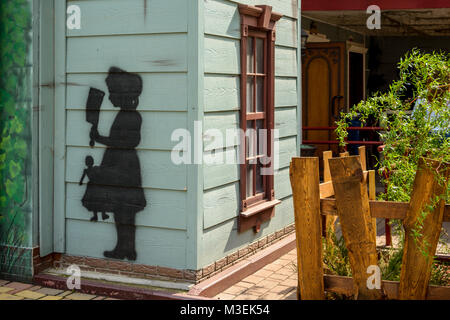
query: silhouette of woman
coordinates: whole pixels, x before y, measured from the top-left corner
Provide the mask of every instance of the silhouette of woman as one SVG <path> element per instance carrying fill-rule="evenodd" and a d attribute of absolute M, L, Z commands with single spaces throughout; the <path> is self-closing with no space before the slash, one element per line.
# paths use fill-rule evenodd
<path fill-rule="evenodd" d="M 113 250 L 103 252 L 106 258 L 136 260 L 135 239 L 135 215 L 146 207 L 146 200 L 142 187 L 140 163 L 135 149 L 140 142 L 140 132 L 142 121 L 141 115 L 136 110 L 139 103 L 139 97 L 142 91 L 142 80 L 140 76 L 126 72 L 116 67 L 111 67 L 106 81 L 109 92 L 109 98 L 112 104 L 120 109 L 111 127 L 109 136 L 101 136 L 94 125 L 90 133 L 90 139 L 107 147 L 100 166 L 98 168 L 99 176 L 96 181 L 97 187 L 94 194 L 84 194 L 83 203 L 87 208 L 88 202 L 103 203 L 100 212 L 113 212 L 117 234 L 117 244 Z"/>

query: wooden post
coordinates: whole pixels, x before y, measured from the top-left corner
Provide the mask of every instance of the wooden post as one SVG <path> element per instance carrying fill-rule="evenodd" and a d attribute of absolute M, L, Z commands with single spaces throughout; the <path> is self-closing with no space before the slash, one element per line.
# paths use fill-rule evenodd
<path fill-rule="evenodd" d="M 430 205 L 436 196 L 441 196 L 445 191 L 447 187 L 449 171 L 448 165 L 427 159 L 420 159 L 414 183 L 409 207 L 403 222 L 405 230 L 405 242 L 400 279 L 399 294 L 399 299 L 404 300 L 414 300 L 418 299 L 422 300 L 426 298 L 428 285 L 431 274 L 431 269 L 442 225 L 445 205 L 445 198 L 436 203 L 433 212 L 426 211 L 426 216 L 423 222 L 423 228 L 419 231 L 421 236 L 414 238 L 413 231 L 418 229 L 418 223 L 422 216 L 427 205 Z M 437 170 L 446 176 L 445 185 L 439 185 L 436 175 Z M 429 244 L 424 246 L 425 240 Z M 426 249 L 423 253 L 421 249 Z M 422 244 L 423 247 L 418 247 Z"/>
<path fill-rule="evenodd" d="M 373 170 L 369 170 L 368 172 L 368 176 L 369 196 L 369 200 L 375 200 L 376 196 L 376 190 L 375 171 Z M 361 166 L 363 171 L 367 170 L 366 149 L 366 147 L 364 146 L 360 146 L 358 149 L 358 153 L 360 157 Z M 372 228 L 374 231 L 372 234 L 374 242 L 376 243 L 377 229 L 377 227 L 376 218 L 372 218 Z"/>
<path fill-rule="evenodd" d="M 392 239 L 391 230 L 390 219 L 385 219 L 385 246 L 392 246 Z"/>
<path fill-rule="evenodd" d="M 391 228 L 389 219 L 385 219 L 385 245 L 387 246 L 391 246 L 392 244 Z M 389 178 L 389 173 L 386 168 L 383 171 L 383 175 L 385 180 L 388 180 Z M 387 185 L 385 185 L 385 189 L 384 192 L 387 193 Z M 389 200 L 388 198 L 387 200 Z"/>
<path fill-rule="evenodd" d="M 323 220 L 322 220 L 324 228 L 323 231 L 323 235 L 330 244 L 331 244 L 331 232 L 335 232 L 335 225 L 337 218 L 337 216 L 323 216 Z M 329 182 L 331 181 L 331 177 L 328 160 L 332 158 L 332 151 L 325 151 L 324 153 L 323 151 L 324 172 L 323 177 L 324 175 L 324 182 Z"/>
<path fill-rule="evenodd" d="M 349 152 L 347 151 L 340 153 L 340 157 L 348 157 L 349 156 Z"/>
<path fill-rule="evenodd" d="M 365 171 L 367 170 L 366 153 L 366 147 L 364 146 L 360 146 L 358 149 L 358 154 L 360 155 L 362 170 Z"/>
<path fill-rule="evenodd" d="M 354 287 L 355 299 L 383 299 L 384 295 L 381 289 L 369 289 L 367 285 L 368 277 L 372 275 L 367 273 L 369 266 L 377 266 L 377 260 L 376 244 L 373 237 L 373 226 L 370 213 L 370 209 L 367 188 L 367 183 L 364 182 L 364 177 L 359 156 L 352 156 L 348 157 L 329 159 L 330 168 L 336 201 L 336 206 L 340 221 L 343 236 L 349 253 L 349 257 L 354 281 Z"/>
<path fill-rule="evenodd" d="M 369 196 L 369 200 L 375 200 L 376 198 L 376 185 L 375 170 L 369 170 L 368 173 Z M 376 218 L 372 218 L 373 230 L 373 234 L 375 243 L 376 243 L 377 231 L 377 222 Z"/>
<path fill-rule="evenodd" d="M 326 182 L 331 181 L 331 177 L 328 160 L 332 158 L 332 151 L 327 151 L 323 152 L 323 160 L 324 170 L 323 174 L 324 182 Z"/>
<path fill-rule="evenodd" d="M 321 232 L 320 198 L 319 183 L 319 158 L 292 158 L 290 166 L 290 179 L 293 193 L 297 246 L 297 258 L 298 280 L 300 292 L 300 296 L 302 300 L 323 300 L 325 296 L 324 290 L 323 269 L 322 241 Z"/>
<path fill-rule="evenodd" d="M 375 174 L 375 170 L 370 170 L 368 171 L 369 181 L 369 199 L 371 200 L 375 200 L 376 196 L 376 187 Z"/>

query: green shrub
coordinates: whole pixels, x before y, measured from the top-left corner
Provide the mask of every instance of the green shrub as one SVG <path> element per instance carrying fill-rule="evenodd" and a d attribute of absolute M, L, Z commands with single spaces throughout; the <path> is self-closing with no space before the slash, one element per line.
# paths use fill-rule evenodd
<path fill-rule="evenodd" d="M 335 233 L 330 230 L 329 235 L 331 242 L 327 242 L 324 238 L 323 243 L 323 258 L 325 271 L 333 275 L 346 276 L 351 276 L 351 268 L 348 254 L 343 237 L 337 237 Z M 400 276 L 403 252 L 403 248 L 391 248 L 393 247 L 379 250 L 379 255 L 378 264 L 381 270 L 382 280 L 398 281 L 400 280 Z M 435 260 L 432 267 L 430 282 L 431 285 L 450 286 L 450 265 L 447 263 L 439 263 Z"/>
<path fill-rule="evenodd" d="M 444 53 L 425 54 L 417 50 L 412 50 L 403 57 L 398 65 L 400 79 L 392 83 L 387 93 L 377 93 L 352 108 L 349 113 L 342 113 L 336 131 L 340 143 L 344 146 L 350 119 L 359 118 L 363 125 L 369 119 L 377 121 L 387 129 L 379 135 L 385 145 L 383 156 L 378 165 L 380 170 L 387 170 L 390 174 L 389 179 L 384 181 L 387 185 L 387 192 L 380 195 L 380 199 L 409 202 L 419 158 L 426 157 L 444 163 L 450 163 L 450 53 Z M 444 199 L 449 200 L 448 187 Z"/>

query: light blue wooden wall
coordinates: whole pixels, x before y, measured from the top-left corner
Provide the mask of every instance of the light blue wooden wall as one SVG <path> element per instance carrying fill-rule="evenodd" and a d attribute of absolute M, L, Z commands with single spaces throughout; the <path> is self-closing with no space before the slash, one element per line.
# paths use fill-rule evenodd
<path fill-rule="evenodd" d="M 203 165 L 203 236 L 199 248 L 199 266 L 205 266 L 246 245 L 294 222 L 293 208 L 289 178 L 289 165 L 291 157 L 296 156 L 300 141 L 299 130 L 299 101 L 298 12 L 299 4 L 297 0 L 266 0 L 256 1 L 204 0 L 204 130 L 216 128 L 223 132 L 227 129 L 239 128 L 240 90 L 240 18 L 237 6 L 241 3 L 254 5 L 261 4 L 271 5 L 274 11 L 284 14 L 277 24 L 277 33 L 275 53 L 275 128 L 279 130 L 279 169 L 274 178 L 275 197 L 283 202 L 275 208 L 275 217 L 262 225 L 260 233 L 254 234 L 252 230 L 242 233 L 237 233 L 237 218 L 239 214 L 239 165 Z M 236 154 L 237 146 L 231 144 L 222 149 L 216 149 L 217 154 Z M 204 151 L 212 151 L 210 145 L 205 142 Z"/>
<path fill-rule="evenodd" d="M 63 140 L 65 151 L 64 168 L 64 190 L 57 191 L 56 197 L 63 198 L 65 210 L 65 252 L 69 254 L 103 258 L 103 251 L 114 249 L 116 234 L 112 215 L 107 221 L 89 222 L 91 215 L 80 203 L 87 185 L 79 186 L 78 182 L 85 166 L 84 161 L 86 155 L 92 155 L 97 166 L 101 161 L 106 148 L 98 143 L 93 149 L 89 148 L 89 135 L 90 125 L 86 122 L 84 109 L 90 85 L 107 92 L 105 81 L 109 67 L 116 66 L 130 72 L 138 73 L 143 78 L 143 90 L 138 108 L 143 120 L 141 132 L 142 139 L 137 149 L 140 160 L 143 184 L 148 205 L 145 209 L 137 214 L 137 232 L 136 237 L 137 263 L 184 269 L 188 268 L 186 255 L 188 245 L 187 232 L 188 211 L 187 174 L 189 168 L 185 165 L 176 166 L 171 160 L 171 149 L 175 144 L 170 139 L 173 129 L 188 127 L 188 25 L 188 0 L 108 0 L 84 0 L 80 1 L 68 1 L 67 5 L 79 5 L 82 16 L 80 30 L 67 30 L 65 39 L 66 45 L 65 76 L 66 83 L 65 96 L 65 136 Z M 112 106 L 106 95 L 101 110 L 99 129 L 100 135 L 109 135 L 109 129 L 118 110 Z"/>
<path fill-rule="evenodd" d="M 138 109 L 143 119 L 141 144 L 137 147 L 141 163 L 142 178 L 148 205 L 137 217 L 136 245 L 138 254 L 137 263 L 185 269 L 198 269 L 259 238 L 294 222 L 288 172 L 290 158 L 295 155 L 299 145 L 298 36 L 297 28 L 298 0 L 245 1 L 251 4 L 269 4 L 284 15 L 277 25 L 276 66 L 275 126 L 280 132 L 280 169 L 275 178 L 275 196 L 283 202 L 276 208 L 276 216 L 255 236 L 252 231 L 237 234 L 239 172 L 237 165 L 203 166 L 173 164 L 170 157 L 174 143 L 170 139 L 173 129 L 188 128 L 192 133 L 195 120 L 203 120 L 203 130 L 210 128 L 226 129 L 239 127 L 240 22 L 236 1 L 220 0 L 126 0 L 82 0 L 67 2 L 80 6 L 82 14 L 81 30 L 68 30 L 65 35 L 56 29 L 56 78 L 65 86 L 56 88 L 55 185 L 55 246 L 68 254 L 102 258 L 105 250 L 112 249 L 116 241 L 114 225 L 112 217 L 105 222 L 90 223 L 91 214 L 80 203 L 86 187 L 77 184 L 84 168 L 85 155 L 93 155 L 96 165 L 100 162 L 105 149 L 101 144 L 89 149 L 89 128 L 83 111 L 90 86 L 106 91 L 105 80 L 109 67 L 114 66 L 140 74 L 143 80 L 143 89 Z M 100 116 L 99 133 L 106 136 L 117 111 L 105 98 Z M 58 11 L 57 20 L 62 27 L 64 6 L 57 4 Z M 215 151 L 230 154 L 236 153 L 236 146 L 232 144 L 225 149 Z M 64 52 L 64 59 L 58 58 L 60 52 Z M 212 150 L 206 143 L 204 151 Z"/>

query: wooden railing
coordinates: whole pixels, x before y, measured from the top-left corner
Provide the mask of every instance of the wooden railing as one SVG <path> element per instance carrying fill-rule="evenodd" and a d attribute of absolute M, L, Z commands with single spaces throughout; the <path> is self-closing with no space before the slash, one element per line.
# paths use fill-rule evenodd
<path fill-rule="evenodd" d="M 323 127 L 319 126 L 306 126 L 302 127 L 302 131 L 334 131 L 338 126 L 328 126 Z M 330 145 L 334 144 L 336 145 L 340 143 L 338 140 L 312 140 L 306 139 L 302 141 L 305 144 L 325 144 Z M 348 127 L 346 131 L 382 131 L 386 129 L 379 127 Z M 383 144 L 383 142 L 377 141 L 347 141 L 346 139 L 346 144 L 353 145 L 374 145 L 378 146 Z"/>

